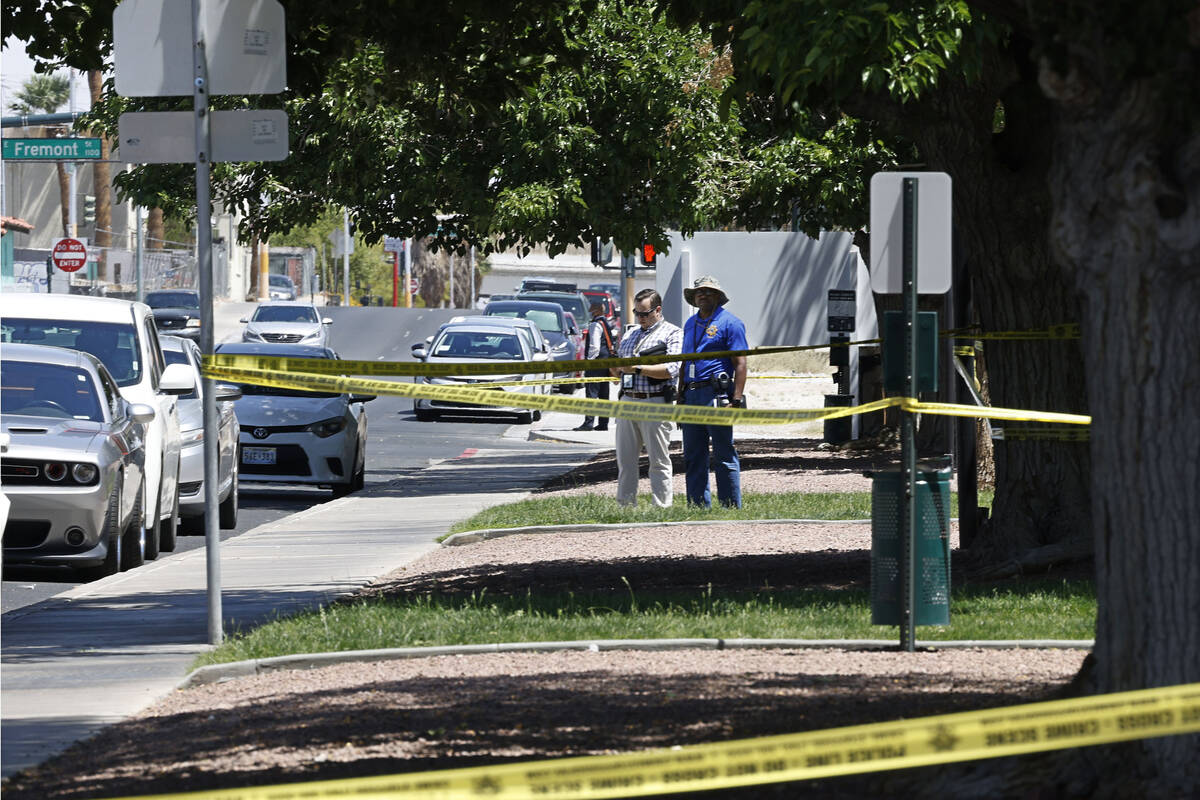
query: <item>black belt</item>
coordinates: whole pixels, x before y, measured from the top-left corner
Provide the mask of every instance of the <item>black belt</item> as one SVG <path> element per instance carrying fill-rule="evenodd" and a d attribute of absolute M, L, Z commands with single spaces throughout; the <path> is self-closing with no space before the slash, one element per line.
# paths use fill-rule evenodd
<path fill-rule="evenodd" d="M 634 398 L 643 399 L 660 396 L 663 396 L 664 392 L 646 392 L 628 391 L 622 393 Z"/>
<path fill-rule="evenodd" d="M 686 382 L 683 390 L 688 391 L 692 389 L 704 387 L 712 388 L 712 385 L 710 381 L 701 381 L 697 382 Z"/>

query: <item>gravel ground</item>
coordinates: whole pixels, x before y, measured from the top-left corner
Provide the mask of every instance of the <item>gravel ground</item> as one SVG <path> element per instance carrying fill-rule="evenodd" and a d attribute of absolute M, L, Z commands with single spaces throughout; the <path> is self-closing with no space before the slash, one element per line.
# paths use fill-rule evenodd
<path fill-rule="evenodd" d="M 548 654 L 488 654 L 349 664 L 260 675 L 180 691 L 38 768 L 7 782 L 5 800 L 146 794 L 418 771 L 571 755 L 595 754 L 826 728 L 1048 699 L 1064 688 L 1086 656 L 1078 650 L 956 650 L 910 653 L 837 649 L 561 652 Z M 667 526 L 589 533 L 524 534 L 439 550 L 381 579 L 364 592 L 378 596 L 414 593 L 609 588 L 623 576 L 635 586 L 664 587 L 865 586 L 870 525 L 728 525 Z M 861 472 L 895 456 L 883 450 L 837 453 L 808 440 L 744 442 L 745 488 L 754 491 L 818 491 L 870 488 Z M 710 793 L 704 797 L 836 797 L 912 795 L 912 786 L 889 788 L 888 777 L 869 776 Z M 611 458 L 601 457 L 545 490 L 554 493 L 612 492 L 616 470 Z"/>

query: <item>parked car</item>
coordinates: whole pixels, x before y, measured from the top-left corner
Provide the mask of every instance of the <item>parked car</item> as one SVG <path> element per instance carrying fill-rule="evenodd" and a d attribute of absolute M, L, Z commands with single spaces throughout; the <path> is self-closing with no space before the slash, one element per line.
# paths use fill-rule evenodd
<path fill-rule="evenodd" d="M 239 477 L 242 482 L 274 482 L 312 484 L 330 488 L 337 497 L 363 488 L 367 442 L 367 418 L 364 403 L 373 399 L 373 395 L 320 392 L 241 384 L 242 397 L 234 402 L 239 424 Z M 215 351 L 221 354 L 326 359 L 339 359 L 337 353 L 326 347 L 246 343 L 226 343 L 218 346 Z"/>
<path fill-rule="evenodd" d="M 270 274 L 268 277 L 268 300 L 295 301 L 297 298 L 297 292 L 295 284 L 289 276 L 281 274 Z"/>
<path fill-rule="evenodd" d="M 615 299 L 620 297 L 622 292 L 621 286 L 616 283 L 591 283 L 587 288 L 589 290 L 605 292 Z"/>
<path fill-rule="evenodd" d="M 148 292 L 145 297 L 145 303 L 152 308 L 156 326 L 160 334 L 178 336 L 199 341 L 201 330 L 200 297 L 196 290 L 163 290 Z"/>
<path fill-rule="evenodd" d="M 523 336 L 515 324 L 504 325 L 493 322 L 451 322 L 441 327 L 431 343 L 421 342 L 413 345 L 412 354 L 419 360 L 430 363 L 469 363 L 549 360 L 547 354 L 534 352 L 527 337 Z M 414 415 L 421 421 L 433 420 L 442 413 L 493 414 L 515 414 L 520 424 L 529 424 L 541 416 L 540 410 L 533 410 L 516 405 L 519 397 L 512 397 L 514 405 L 488 406 L 428 398 L 415 398 Z M 493 391 L 516 395 L 544 393 L 543 387 L 534 384 L 542 375 L 517 373 L 512 375 L 462 376 L 438 376 L 418 378 L 419 382 L 436 385 L 467 386 L 494 382 L 527 383 L 531 384 L 496 387 Z"/>
<path fill-rule="evenodd" d="M 562 307 L 555 303 L 523 299 L 490 302 L 483 312 L 487 316 L 498 316 L 533 320 L 538 326 L 550 345 L 550 357 L 556 361 L 569 361 L 576 359 L 577 345 L 572 336 L 579 336 L 578 328 L 572 328 Z M 568 380 L 581 377 L 581 371 L 556 372 L 553 377 Z M 559 384 L 556 388 L 561 391 L 572 391 L 575 384 Z"/>
<path fill-rule="evenodd" d="M 146 425 L 156 416 L 153 406 L 127 401 L 103 364 L 89 353 L 39 345 L 5 344 L 0 349 L 4 367 L 0 375 L 0 426 L 8 442 L 0 461 L 0 474 L 10 506 L 3 533 L 4 564 L 64 565 L 79 571 L 87 578 L 100 577 L 140 565 L 144 548 Z"/>
<path fill-rule="evenodd" d="M 195 376 L 196 388 L 190 393 L 179 397 L 179 416 L 181 433 L 180 488 L 180 531 L 186 534 L 204 534 L 206 510 L 204 484 L 205 471 L 204 460 L 203 387 L 200 375 L 201 356 L 199 347 L 192 341 L 165 335 L 161 340 L 164 356 L 168 364 L 182 363 L 188 366 Z M 218 416 L 218 505 L 219 528 L 232 529 L 236 527 L 239 507 L 237 450 L 240 430 L 233 402 L 242 396 L 240 388 L 232 384 L 216 383 L 214 387 Z"/>
<path fill-rule="evenodd" d="M 298 343 L 321 348 L 328 346 L 328 331 L 332 318 L 319 316 L 316 307 L 309 303 L 280 301 L 259 304 L 251 316 L 240 319 L 246 326 L 243 330 L 242 341 L 247 342 L 256 342 L 276 344 Z"/>
<path fill-rule="evenodd" d="M 573 293 L 577 291 L 577 285 L 557 278 L 539 278 L 525 277 L 522 282 L 517 292 L 544 291 Z"/>
<path fill-rule="evenodd" d="M 543 353 L 550 357 L 551 346 L 542 331 L 533 320 L 509 317 L 478 315 L 472 316 L 456 316 L 440 327 L 444 328 L 447 324 L 458 323 L 489 324 L 515 327 L 520 335 L 528 339 L 533 354 Z M 426 338 L 427 343 L 432 343 L 433 337 Z"/>
<path fill-rule="evenodd" d="M 588 302 L 584 296 L 578 292 L 523 291 L 518 296 L 518 300 L 536 300 L 546 302 L 553 302 L 561 306 L 564 311 L 572 312 L 577 323 L 581 322 L 585 325 L 590 319 Z"/>
<path fill-rule="evenodd" d="M 130 554 L 128 558 L 154 559 L 161 552 L 175 549 L 179 501 L 180 435 L 176 397 L 194 390 L 194 374 L 184 365 L 166 365 L 150 307 L 133 301 L 75 295 L 3 293 L 0 298 L 0 328 L 4 341 L 48 345 L 89 352 L 102 362 L 128 401 L 152 406 L 156 414 L 146 428 L 144 549 L 140 556 Z"/>

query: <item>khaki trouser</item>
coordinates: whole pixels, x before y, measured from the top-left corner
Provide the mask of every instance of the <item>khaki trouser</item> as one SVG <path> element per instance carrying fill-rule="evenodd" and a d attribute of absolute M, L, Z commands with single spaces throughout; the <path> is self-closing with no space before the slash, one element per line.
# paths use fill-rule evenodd
<path fill-rule="evenodd" d="M 668 451 L 672 423 L 651 421 L 643 422 L 617 418 L 615 422 L 615 444 L 618 467 L 617 500 L 620 505 L 631 506 L 636 504 L 639 473 L 639 460 L 641 449 L 645 446 L 649 459 L 649 472 L 653 503 L 660 507 L 672 506 L 672 465 Z M 666 400 L 661 396 L 641 399 L 623 396 L 622 401 L 663 404 Z"/>

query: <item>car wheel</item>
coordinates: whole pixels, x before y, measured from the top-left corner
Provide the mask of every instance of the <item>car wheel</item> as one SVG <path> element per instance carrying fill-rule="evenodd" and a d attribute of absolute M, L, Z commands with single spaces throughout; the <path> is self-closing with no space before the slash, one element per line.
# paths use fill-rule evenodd
<path fill-rule="evenodd" d="M 176 489 L 172 512 L 168 521 L 160 525 L 159 542 L 159 550 L 162 552 L 172 552 L 176 549 L 179 515 L 179 509 L 178 488 Z"/>
<path fill-rule="evenodd" d="M 87 580 L 94 580 L 116 574 L 120 569 L 122 533 L 119 522 L 121 488 L 119 482 L 110 497 L 100 537 L 107 545 L 105 560 L 100 566 L 83 570 L 83 577 Z"/>
<path fill-rule="evenodd" d="M 517 413 L 517 423 L 523 425 L 530 425 L 534 420 L 534 411 L 526 411 Z"/>
<path fill-rule="evenodd" d="M 533 410 L 533 421 L 540 421 L 542 418 L 542 410 Z"/>
<path fill-rule="evenodd" d="M 219 504 L 219 528 L 227 530 L 236 528 L 239 508 L 238 470 L 235 468 L 228 497 Z"/>
<path fill-rule="evenodd" d="M 421 409 L 414 409 L 415 418 L 419 421 L 434 421 L 437 417 L 437 413 L 432 411 Z"/>
<path fill-rule="evenodd" d="M 144 514 L 146 489 L 143 481 L 133 513 L 122 535 L 122 543 L 119 557 L 120 569 L 124 571 L 143 565 L 145 558 L 145 546 L 146 534 L 143 518 Z"/>

